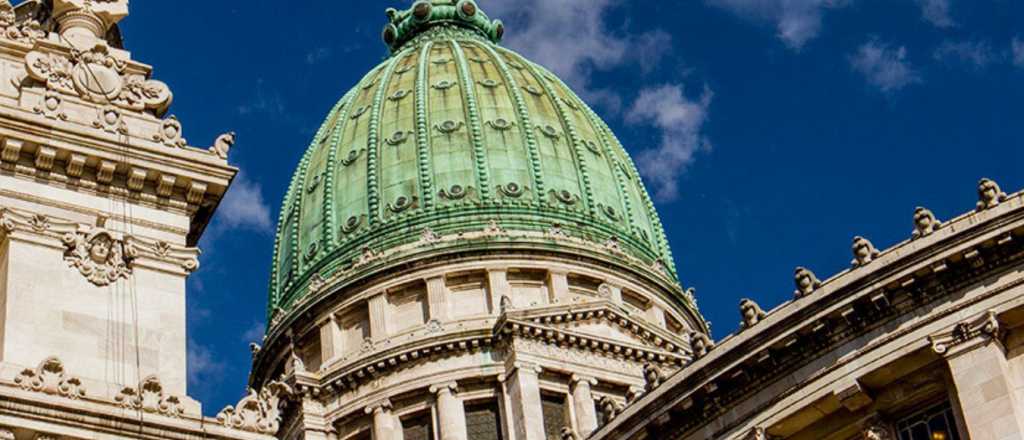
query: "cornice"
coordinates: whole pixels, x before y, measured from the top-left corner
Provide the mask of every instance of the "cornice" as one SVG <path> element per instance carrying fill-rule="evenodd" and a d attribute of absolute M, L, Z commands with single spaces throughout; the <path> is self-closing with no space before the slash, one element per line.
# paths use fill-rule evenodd
<path fill-rule="evenodd" d="M 857 267 L 826 280 L 812 290 L 801 292 L 796 300 L 784 304 L 725 339 L 704 358 L 693 363 L 668 380 L 659 393 L 653 393 L 626 409 L 624 414 L 598 432 L 597 438 L 627 438 L 638 429 L 638 422 L 658 417 L 669 408 L 699 411 L 699 417 L 691 417 L 678 428 L 680 434 L 714 419 L 750 393 L 769 386 L 775 381 L 830 350 L 972 285 L 981 277 L 990 276 L 1024 260 L 1024 245 L 1019 241 L 1024 234 L 1024 193 L 1011 196 L 991 197 L 975 211 L 956 218 L 938 228 L 915 234 L 915 238 L 872 256 L 871 261 L 858 262 Z M 885 338 L 857 350 L 858 357 L 869 352 L 972 304 L 1024 283 L 1017 281 L 959 303 L 956 308 L 933 311 L 929 318 L 887 334 Z M 975 340 L 990 333 L 992 319 L 978 319 L 931 338 L 930 343 L 941 351 L 961 340 Z M 833 366 L 801 379 L 773 402 L 837 368 Z M 753 413 L 765 409 L 749 408 Z"/>

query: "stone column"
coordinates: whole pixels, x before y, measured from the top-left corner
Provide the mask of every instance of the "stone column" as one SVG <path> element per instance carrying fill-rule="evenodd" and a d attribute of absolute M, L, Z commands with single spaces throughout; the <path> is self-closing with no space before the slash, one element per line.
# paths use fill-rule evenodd
<path fill-rule="evenodd" d="M 342 337 L 339 323 L 335 314 L 331 314 L 328 320 L 323 323 L 320 328 L 321 346 L 321 354 L 322 364 L 326 365 L 335 358 L 340 356 L 343 352 L 342 341 Z"/>
<path fill-rule="evenodd" d="M 556 303 L 567 303 L 569 298 L 569 291 L 567 277 L 567 273 L 563 270 L 551 269 L 548 274 L 549 302 L 553 304 Z"/>
<path fill-rule="evenodd" d="M 368 301 L 368 312 L 370 324 L 370 336 L 373 341 L 380 341 L 386 339 L 388 335 L 387 318 L 387 303 L 386 292 L 380 292 L 370 297 Z"/>
<path fill-rule="evenodd" d="M 500 312 L 500 304 L 502 296 L 506 296 L 511 300 L 513 295 L 508 281 L 506 269 L 488 269 L 488 297 L 490 309 L 490 313 L 495 314 Z"/>
<path fill-rule="evenodd" d="M 545 436 L 539 384 L 539 374 L 542 368 L 533 364 L 517 362 L 508 376 L 505 382 L 511 408 L 511 416 L 514 428 L 516 440 L 545 440 Z"/>
<path fill-rule="evenodd" d="M 652 303 L 646 312 L 647 320 L 660 328 L 666 328 L 666 323 L 665 312 L 663 308 L 656 304 Z"/>
<path fill-rule="evenodd" d="M 455 394 L 457 391 L 457 383 L 453 381 L 436 385 L 430 387 L 430 392 L 436 395 L 436 406 L 439 422 L 440 440 L 468 440 L 465 411 L 463 403 Z"/>
<path fill-rule="evenodd" d="M 1024 438 L 1024 421 L 1020 416 L 1024 411 L 1016 391 L 1019 380 L 1009 366 L 1000 338 L 999 322 L 993 312 L 988 312 L 980 316 L 957 324 L 947 332 L 929 337 L 933 350 L 946 358 L 967 431 L 972 440 L 1000 440 L 1012 438 Z"/>
<path fill-rule="evenodd" d="M 573 405 L 579 434 L 583 437 L 588 437 L 598 426 L 596 407 L 591 391 L 591 387 L 597 384 L 597 380 L 593 378 L 574 374 L 571 379 L 571 388 L 573 401 Z"/>
<path fill-rule="evenodd" d="M 440 322 L 445 322 L 449 320 L 449 314 L 448 291 L 444 275 L 432 278 L 426 280 L 427 293 L 428 299 L 430 319 L 437 320 Z"/>
<path fill-rule="evenodd" d="M 391 412 L 392 406 L 391 401 L 386 399 L 367 406 L 365 409 L 366 414 L 372 414 L 373 419 L 372 440 L 399 440 L 402 436 L 402 430 L 400 422 Z"/>

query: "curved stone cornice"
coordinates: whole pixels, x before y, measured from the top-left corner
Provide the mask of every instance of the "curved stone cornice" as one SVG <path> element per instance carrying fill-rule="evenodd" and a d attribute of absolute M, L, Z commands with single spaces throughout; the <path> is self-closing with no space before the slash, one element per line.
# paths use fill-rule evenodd
<path fill-rule="evenodd" d="M 644 397 L 596 434 L 596 438 L 628 438 L 638 427 L 637 422 L 658 418 L 671 408 L 680 408 L 692 416 L 681 416 L 678 434 L 685 433 L 725 413 L 737 403 L 784 377 L 791 381 L 786 392 L 774 397 L 773 403 L 841 366 L 833 365 L 796 378 L 786 376 L 827 352 L 871 332 L 876 332 L 892 321 L 919 313 L 921 309 L 977 285 L 979 279 L 992 277 L 1024 262 L 1024 192 L 1011 195 L 981 200 L 998 200 L 997 204 L 962 215 L 942 225 L 942 229 L 931 229 L 880 253 L 870 261 L 825 280 L 816 288 L 770 312 L 754 326 L 722 340 L 714 350 L 670 378 L 659 390 Z M 993 311 L 959 323 L 919 343 L 918 348 L 948 355 L 972 344 L 998 338 L 1000 328 Z M 860 347 L 843 360 L 847 364 L 884 346 L 894 340 L 923 330 L 930 322 L 949 319 L 957 313 L 957 308 L 971 305 L 1024 285 L 1024 280 L 1009 280 L 989 287 L 957 306 L 935 308 L 927 317 L 886 333 L 885 337 Z M 725 432 L 737 426 L 721 424 L 717 429 Z M 932 218 L 918 210 L 917 219 Z"/>

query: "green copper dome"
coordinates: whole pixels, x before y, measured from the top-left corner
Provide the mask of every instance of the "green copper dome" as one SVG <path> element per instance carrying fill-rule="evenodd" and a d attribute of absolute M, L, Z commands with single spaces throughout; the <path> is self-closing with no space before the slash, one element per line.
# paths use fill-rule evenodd
<path fill-rule="evenodd" d="M 605 123 L 554 74 L 499 45 L 502 23 L 488 19 L 471 1 L 419 1 L 406 11 L 389 10 L 384 37 L 393 54 L 370 72 L 334 106 L 302 159 L 281 210 L 270 290 L 271 317 L 320 291 L 321 287 L 357 283 L 361 278 L 425 258 L 525 250 L 583 258 L 631 270 L 682 295 L 663 228 L 632 161 Z"/>

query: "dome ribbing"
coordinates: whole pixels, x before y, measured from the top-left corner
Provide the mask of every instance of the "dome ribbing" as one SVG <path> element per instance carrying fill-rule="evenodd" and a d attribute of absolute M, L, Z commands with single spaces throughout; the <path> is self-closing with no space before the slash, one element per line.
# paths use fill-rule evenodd
<path fill-rule="evenodd" d="M 490 21 L 471 1 L 420 1 L 404 12 L 390 10 L 385 37 L 393 54 L 371 71 L 333 108 L 300 163 L 282 207 L 270 287 L 271 317 L 318 291 L 323 284 L 347 284 L 376 272 L 431 256 L 524 249 L 573 255 L 633 270 L 681 294 L 663 228 L 632 161 L 605 123 L 554 74 L 499 45 L 501 22 Z"/>

